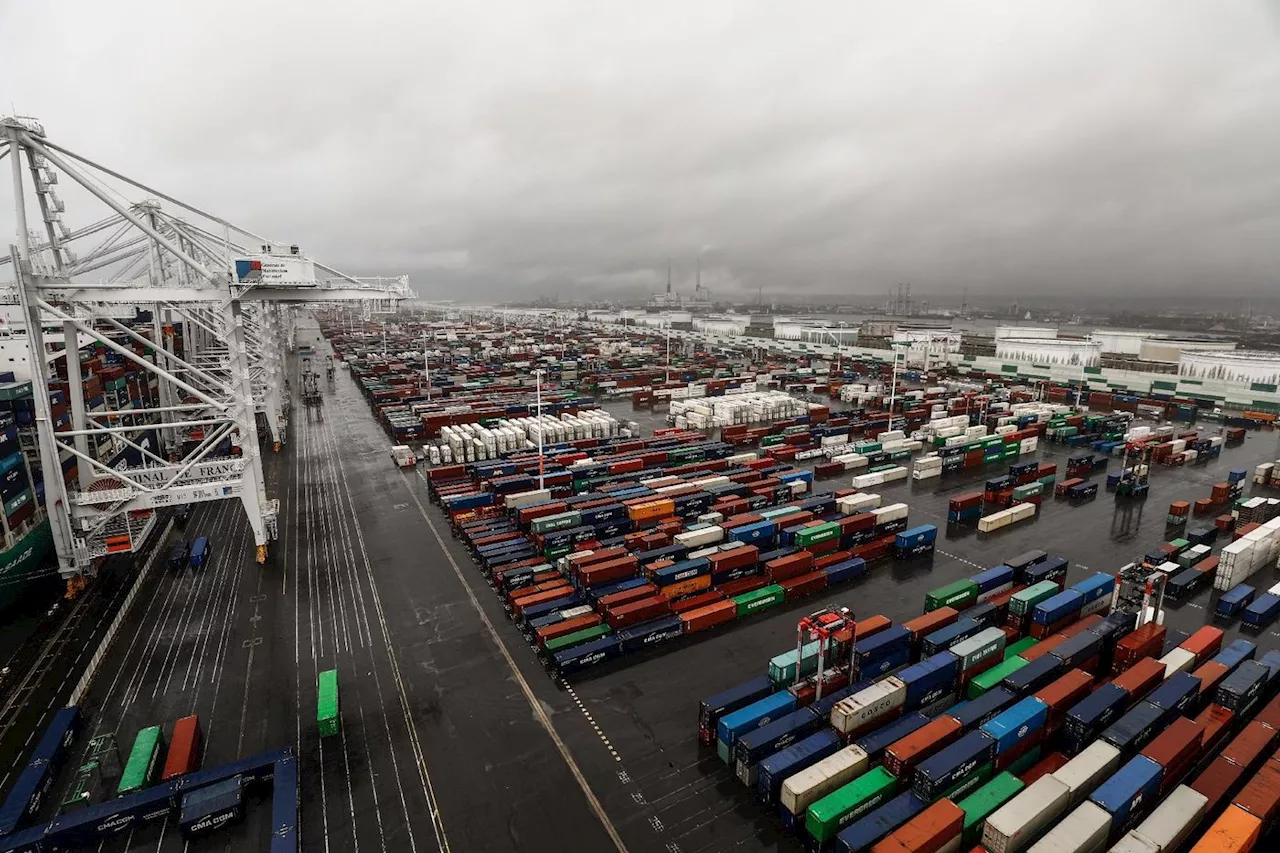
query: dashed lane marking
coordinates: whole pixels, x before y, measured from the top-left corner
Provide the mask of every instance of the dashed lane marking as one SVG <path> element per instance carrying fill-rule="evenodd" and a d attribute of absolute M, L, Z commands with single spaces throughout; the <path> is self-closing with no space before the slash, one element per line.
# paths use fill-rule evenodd
<path fill-rule="evenodd" d="M 603 732 L 572 687 L 568 682 L 562 680 L 561 684 L 579 709 L 616 762 L 621 762 L 621 758 L 607 737 Z"/>
<path fill-rule="evenodd" d="M 978 569 L 983 569 L 984 567 L 978 564 L 954 554 L 938 549 L 937 553 Z"/>

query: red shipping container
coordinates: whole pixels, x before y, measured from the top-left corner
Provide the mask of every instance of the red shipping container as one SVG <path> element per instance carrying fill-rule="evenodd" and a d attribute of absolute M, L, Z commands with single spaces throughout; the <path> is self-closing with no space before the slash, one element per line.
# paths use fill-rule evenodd
<path fill-rule="evenodd" d="M 583 587 L 590 588 L 596 586 L 629 579 L 635 576 L 639 571 L 639 563 L 634 556 L 598 563 L 582 568 L 578 573 L 578 577 Z"/>
<path fill-rule="evenodd" d="M 837 551 L 817 557 L 814 562 L 814 569 L 823 569 L 828 567 L 850 559 L 850 552 L 846 550 L 841 551 Z"/>
<path fill-rule="evenodd" d="M 591 613 L 568 619 L 536 629 L 535 636 L 538 646 L 543 647 L 547 641 L 579 631 L 594 627 L 602 622 L 599 613 Z"/>
<path fill-rule="evenodd" d="M 869 563 L 888 556 L 895 542 L 895 536 L 891 535 L 851 549 L 851 556 L 860 558 Z"/>
<path fill-rule="evenodd" d="M 1226 665 L 1213 661 L 1208 661 L 1196 669 L 1192 674 L 1200 680 L 1199 698 L 1203 701 L 1207 701 L 1207 698 L 1212 696 L 1218 685 L 1230 671 Z"/>
<path fill-rule="evenodd" d="M 1216 572 L 1220 559 L 1218 556 L 1211 556 L 1195 564 L 1192 568 L 1200 572 L 1212 574 Z"/>
<path fill-rule="evenodd" d="M 1195 654 L 1197 665 L 1217 654 L 1221 647 L 1223 636 L 1223 631 L 1217 627 L 1206 625 L 1197 630 L 1187 639 L 1179 647 Z"/>
<path fill-rule="evenodd" d="M 1033 662 L 1044 656 L 1069 638 L 1063 633 L 1058 633 L 1040 640 L 1040 641 L 1030 648 L 1018 655 L 1029 663 Z"/>
<path fill-rule="evenodd" d="M 1270 754 L 1277 732 L 1264 724 L 1252 722 L 1244 727 L 1221 752 L 1221 757 L 1249 771 Z"/>
<path fill-rule="evenodd" d="M 720 584 L 715 588 L 727 598 L 732 597 L 761 588 L 768 585 L 768 580 L 762 575 L 753 575 Z"/>
<path fill-rule="evenodd" d="M 911 734 L 891 744 L 884 753 L 883 763 L 886 770 L 899 779 L 901 787 L 906 788 L 910 786 L 913 770 L 921 762 L 959 738 L 963 731 L 961 723 L 953 717 L 941 715 Z"/>
<path fill-rule="evenodd" d="M 1129 706 L 1134 705 L 1164 680 L 1166 666 L 1154 658 L 1146 657 L 1137 662 L 1127 670 L 1114 678 L 1111 683 L 1125 690 L 1129 695 Z"/>
<path fill-rule="evenodd" d="M 1060 752 L 1054 752 L 1043 758 L 1034 765 L 1019 778 L 1025 786 L 1029 786 L 1042 777 L 1055 772 L 1065 766 L 1069 759 L 1066 755 Z"/>
<path fill-rule="evenodd" d="M 1048 638 L 1054 634 L 1060 632 L 1076 621 L 1078 621 L 1078 614 L 1069 614 L 1051 624 L 1040 624 L 1033 621 L 1028 632 L 1029 636 L 1038 639 Z"/>
<path fill-rule="evenodd" d="M 197 715 L 191 715 L 180 719 L 175 723 L 161 776 L 161 781 L 169 781 L 199 768 L 203 744 L 203 734 Z"/>
<path fill-rule="evenodd" d="M 959 511 L 976 507 L 981 505 L 983 498 L 983 492 L 971 492 L 950 499 L 949 504 L 949 510 L 954 511 Z"/>
<path fill-rule="evenodd" d="M 574 588 L 563 580 L 558 580 L 519 589 L 515 591 L 509 596 L 511 606 L 518 616 L 526 606 L 553 600 L 572 593 Z"/>
<path fill-rule="evenodd" d="M 866 512 L 840 518 L 837 522 L 840 526 L 842 536 L 874 528 L 875 524 L 875 517 L 873 513 Z"/>
<path fill-rule="evenodd" d="M 1117 642 L 1112 669 L 1112 674 L 1120 674 L 1143 657 L 1157 657 L 1162 649 L 1166 632 L 1164 626 L 1153 623 L 1146 623 Z"/>
<path fill-rule="evenodd" d="M 601 597 L 598 601 L 598 606 L 602 609 L 607 609 L 652 596 L 658 594 L 658 589 L 654 584 L 648 583 L 637 587 Z"/>
<path fill-rule="evenodd" d="M 937 853 L 958 839 L 963 827 L 964 813 L 960 808 L 948 799 L 940 799 L 871 848 L 872 853 Z"/>
<path fill-rule="evenodd" d="M 1216 750 L 1227 734 L 1234 719 L 1234 712 L 1215 704 L 1209 704 L 1194 720 L 1203 727 L 1202 755 L 1212 754 Z"/>
<path fill-rule="evenodd" d="M 692 595 L 670 601 L 672 613 L 677 614 L 702 607 L 724 600 L 725 596 L 719 590 L 711 590 Z"/>
<path fill-rule="evenodd" d="M 775 583 L 804 574 L 812 570 L 814 557 L 811 553 L 802 551 L 790 555 L 772 560 L 765 564 L 766 573 Z"/>
<path fill-rule="evenodd" d="M 711 565 L 712 576 L 736 569 L 752 565 L 758 561 L 759 549 L 753 545 L 745 545 L 710 555 L 708 559 Z"/>
<path fill-rule="evenodd" d="M 653 619 L 666 614 L 670 611 L 670 602 L 664 597 L 659 595 L 620 606 L 606 612 L 605 620 L 611 628 L 617 629 Z"/>
<path fill-rule="evenodd" d="M 1102 622 L 1102 616 L 1098 614 L 1092 614 L 1064 628 L 1061 632 L 1065 638 L 1069 638 L 1074 637 Z"/>
<path fill-rule="evenodd" d="M 1280 730 L 1280 696 L 1276 696 L 1261 709 L 1254 717 L 1254 721 L 1262 723 L 1271 727 L 1271 728 Z"/>
<path fill-rule="evenodd" d="M 1189 787 L 1205 796 L 1208 800 L 1205 813 L 1212 813 L 1220 806 L 1226 803 L 1246 774 L 1245 769 L 1222 758 L 1216 758 L 1191 783 Z"/>
<path fill-rule="evenodd" d="M 785 590 L 785 600 L 789 601 L 809 595 L 826 588 L 828 583 L 827 575 L 821 571 L 815 571 L 784 580 L 778 583 Z"/>
<path fill-rule="evenodd" d="M 1160 784 L 1160 793 L 1166 793 L 1179 783 L 1183 775 L 1200 754 L 1203 735 L 1203 726 L 1185 717 L 1178 717 L 1143 749 L 1140 754 L 1154 761 L 1164 768 Z"/>
<path fill-rule="evenodd" d="M 1061 725 L 1071 707 L 1087 696 L 1091 690 L 1093 679 L 1090 674 L 1079 669 L 1073 669 L 1034 694 L 1034 698 L 1044 702 L 1048 710 L 1047 720 L 1045 726 L 1046 737 L 1051 736 Z"/>
<path fill-rule="evenodd" d="M 1280 764 L 1271 761 L 1264 764 L 1247 782 L 1238 795 L 1232 800 L 1232 804 L 1255 816 L 1266 826 L 1280 813 Z"/>
<path fill-rule="evenodd" d="M 630 556 L 626 549 L 618 546 L 603 549 L 593 550 L 588 553 L 572 553 L 568 559 L 571 569 L 576 570 L 586 566 L 593 565 Z"/>
<path fill-rule="evenodd" d="M 734 602 L 725 600 L 699 608 L 683 612 L 679 614 L 685 633 L 691 633 L 709 628 L 733 620 L 736 615 L 736 606 Z"/>
<path fill-rule="evenodd" d="M 855 635 L 858 640 L 863 640 L 892 626 L 892 621 L 885 616 L 878 614 L 859 620 L 855 622 Z"/>
<path fill-rule="evenodd" d="M 913 648 L 918 648 L 923 637 L 935 631 L 953 624 L 958 619 L 959 613 L 953 608 L 945 606 L 907 621 L 901 625 L 911 633 L 910 641 Z"/>

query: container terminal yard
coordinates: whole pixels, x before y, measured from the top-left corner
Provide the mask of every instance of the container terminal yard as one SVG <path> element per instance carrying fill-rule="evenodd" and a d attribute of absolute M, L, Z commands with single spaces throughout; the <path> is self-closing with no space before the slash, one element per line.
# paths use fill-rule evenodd
<path fill-rule="evenodd" d="M 130 206 L 100 195 L 113 214 L 97 226 L 145 238 L 78 258 L 64 246 L 52 169 L 90 189 L 89 168 L 26 120 L 4 120 L 23 239 L 10 250 L 11 301 L 33 359 L 4 385 L 5 542 L 47 532 L 67 594 L 6 648 L 0 716 L 0 850 L 318 850 L 941 851 L 1248 850 L 1267 842 L 1280 807 L 1279 482 L 1279 394 L 1262 356 L 1187 352 L 1202 372 L 1177 376 L 1090 365 L 1092 342 L 1020 342 L 995 357 L 934 348 L 930 335 L 887 349 L 637 327 L 601 317 L 406 308 L 407 281 L 352 278 L 219 219 L 203 228 L 163 205 L 206 215 L 136 183 L 153 199 Z M 74 283 L 75 270 L 122 262 L 148 267 L 148 282 Z M 27 239 L 26 208 L 39 209 L 46 233 Z"/>

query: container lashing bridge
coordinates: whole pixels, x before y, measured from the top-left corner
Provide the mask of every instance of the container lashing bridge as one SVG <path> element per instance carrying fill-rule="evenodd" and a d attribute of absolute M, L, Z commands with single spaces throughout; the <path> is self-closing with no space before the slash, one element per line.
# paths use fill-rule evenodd
<path fill-rule="evenodd" d="M 19 306 L 32 352 L 46 355 L 31 360 L 35 418 L 48 511 L 61 575 L 73 592 L 107 554 L 138 549 L 156 524 L 156 510 L 175 505 L 238 498 L 252 527 L 258 562 L 265 562 L 268 542 L 276 536 L 278 501 L 267 495 L 258 436 L 267 434 L 275 452 L 286 441 L 288 400 L 284 351 L 292 349 L 296 310 L 327 303 L 361 303 L 371 312 L 411 296 L 406 278 L 354 278 L 306 257 L 296 245 L 278 243 L 85 158 L 49 138 L 39 120 L 0 116 L 0 162 L 9 161 L 18 235 L 0 261 L 0 301 Z M 103 347 L 158 388 L 156 404 L 146 409 L 87 408 L 79 358 L 66 358 L 70 429 L 56 428 L 49 395 L 53 361 L 90 344 Z M 102 219 L 76 229 L 63 222 L 65 204 L 57 195 L 58 178 L 66 178 L 107 207 Z M 134 465 L 111 468 L 89 450 L 105 436 L 112 447 L 133 450 Z M 59 455 L 76 457 L 76 481 L 64 483 Z M 152 313 L 150 330 L 124 324 L 138 308 Z M 159 435 L 158 451 L 142 436 L 150 430 Z M 7 266 L 14 280 L 1 280 Z"/>

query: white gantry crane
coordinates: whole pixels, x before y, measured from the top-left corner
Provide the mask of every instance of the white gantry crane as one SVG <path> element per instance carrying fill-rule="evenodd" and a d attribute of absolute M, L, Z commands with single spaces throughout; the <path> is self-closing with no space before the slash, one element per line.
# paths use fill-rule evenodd
<path fill-rule="evenodd" d="M 302 304 L 357 301 L 374 311 L 411 296 L 406 278 L 353 278 L 305 257 L 295 245 L 280 245 L 73 153 L 49 139 L 38 120 L 0 117 L 0 161 L 10 160 L 17 238 L 0 264 L 13 270 L 13 283 L 0 286 L 0 302 L 19 306 L 30 349 L 31 378 L 45 498 L 61 574 L 73 586 L 94 572 L 97 560 L 110 553 L 137 549 L 154 525 L 156 508 L 232 497 L 241 501 L 253 532 L 260 563 L 275 532 L 278 502 L 266 494 L 259 440 L 260 422 L 276 451 L 286 439 L 285 353 L 293 349 L 293 311 Z M 143 409 L 87 405 L 79 358 L 65 354 L 96 343 L 144 373 L 158 403 Z M 103 219 L 74 230 L 65 225 L 56 186 L 60 176 L 69 179 L 108 208 Z M 54 414 L 49 388 L 59 358 L 64 359 L 69 423 Z M 103 447 L 129 451 L 130 463 L 111 467 L 101 458 Z M 64 483 L 62 461 L 75 456 L 76 482 Z M 152 313 L 149 329 L 135 322 L 142 310 Z M 160 437 L 159 447 L 141 437 L 152 430 Z"/>

